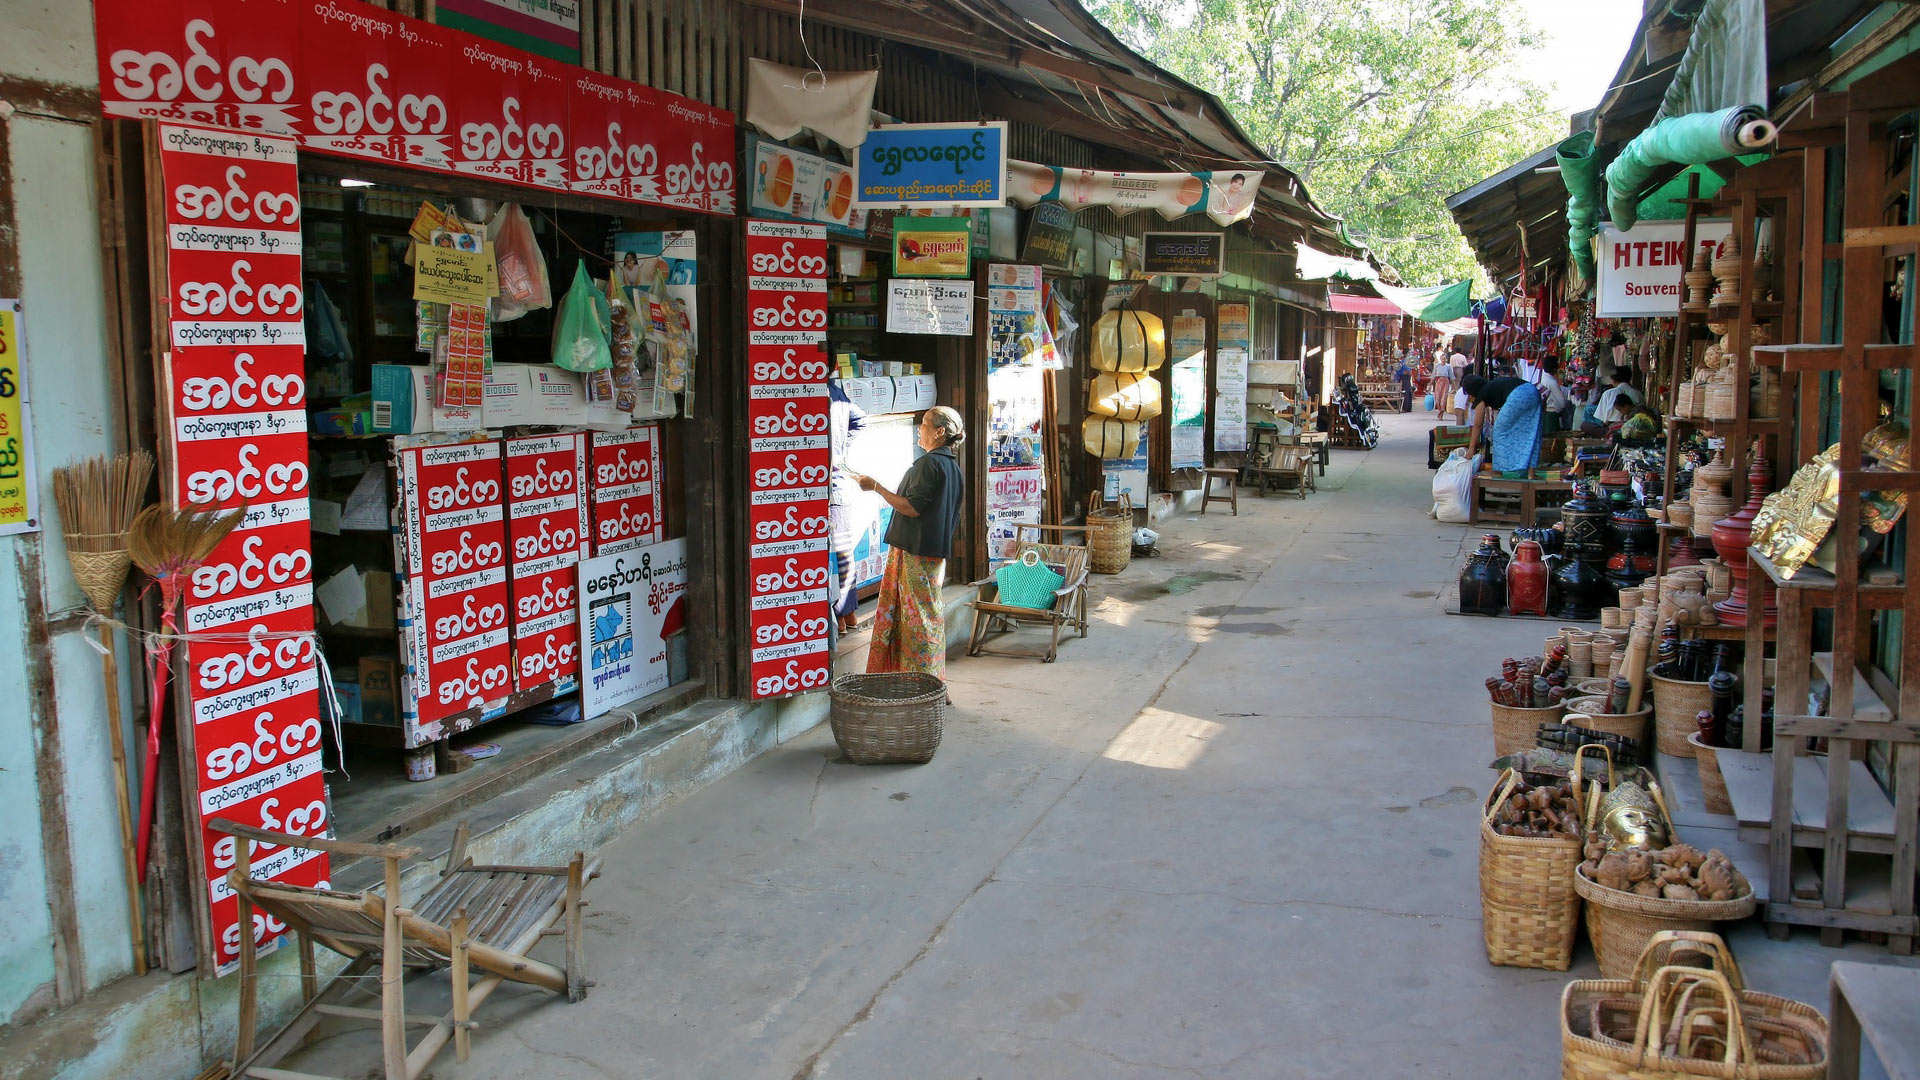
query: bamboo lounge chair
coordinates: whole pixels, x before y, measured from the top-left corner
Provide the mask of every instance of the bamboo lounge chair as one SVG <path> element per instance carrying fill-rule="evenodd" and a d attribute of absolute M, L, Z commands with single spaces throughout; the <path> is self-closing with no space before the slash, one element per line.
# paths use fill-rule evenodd
<path fill-rule="evenodd" d="M 1088 634 L 1087 589 L 1089 551 L 1085 543 L 1043 543 L 1038 538 L 1050 533 L 1085 532 L 1084 526 L 1050 526 L 1024 523 L 1016 526 L 1015 542 L 1009 556 L 1018 560 L 1029 549 L 1037 551 L 1042 562 L 1064 577 L 1063 585 L 1055 591 L 1053 605 L 1045 610 L 997 603 L 998 585 L 992 577 L 973 583 L 979 592 L 972 604 L 975 613 L 968 653 L 969 657 L 987 654 L 1041 659 L 1048 664 L 1054 662 L 1062 629 L 1073 626 L 1083 639 Z M 1045 653 L 996 651 L 985 647 L 990 634 L 1012 631 L 1022 625 L 1036 625 L 1051 629 L 1051 639 Z"/>
<path fill-rule="evenodd" d="M 506 980 L 540 986 L 577 1001 L 586 995 L 581 891 L 600 869 L 578 852 L 565 867 L 477 866 L 465 854 L 469 830 L 461 824 L 440 881 L 411 905 L 401 903 L 401 863 L 421 853 L 416 847 L 325 840 L 266 831 L 216 819 L 210 828 L 236 838 L 236 863 L 227 877 L 237 897 L 240 927 L 251 927 L 255 908 L 283 921 L 298 937 L 304 1007 L 255 1050 L 258 980 L 256 949 L 247 933 L 240 953 L 239 1020 L 232 1077 L 266 1080 L 327 1080 L 317 1075 L 274 1068 L 326 1016 L 380 1024 L 385 1080 L 417 1080 L 447 1041 L 454 1042 L 458 1062 L 469 1058 L 473 1011 Z M 253 879 L 249 841 L 384 860 L 384 891 L 338 892 Z M 404 1008 L 404 967 L 447 968 L 451 978 L 451 1010 L 444 1015 L 408 1015 Z M 314 960 L 315 943 L 349 958 L 346 968 L 322 988 Z M 565 935 L 564 968 L 533 959 L 527 954 L 544 936 Z M 377 969 L 380 988 L 378 1009 L 346 1004 Z M 409 1049 L 406 1027 L 427 1027 L 428 1031 Z M 482 978 L 470 981 L 476 967 Z"/>

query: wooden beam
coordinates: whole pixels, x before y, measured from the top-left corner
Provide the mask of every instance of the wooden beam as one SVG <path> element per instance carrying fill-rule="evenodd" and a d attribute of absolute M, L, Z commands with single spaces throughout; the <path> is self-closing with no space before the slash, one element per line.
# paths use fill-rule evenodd
<path fill-rule="evenodd" d="M 1019 66 L 1065 78 L 1101 85 L 1118 92 L 1139 96 L 1155 104 L 1164 104 L 1182 111 L 1198 115 L 1203 111 L 1203 107 L 1177 88 L 1140 77 L 1122 70 L 1100 66 L 1032 48 L 1015 49 L 1015 61 Z"/>

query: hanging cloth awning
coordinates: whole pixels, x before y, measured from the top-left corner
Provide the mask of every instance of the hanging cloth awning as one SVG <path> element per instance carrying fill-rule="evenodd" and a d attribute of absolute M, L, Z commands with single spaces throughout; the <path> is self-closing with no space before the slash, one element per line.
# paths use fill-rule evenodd
<path fill-rule="evenodd" d="M 1337 256 L 1317 250 L 1304 243 L 1296 243 L 1296 264 L 1298 276 L 1303 279 L 1316 280 L 1335 278 L 1357 282 L 1378 280 L 1379 274 L 1371 265 L 1363 260 Z"/>
<path fill-rule="evenodd" d="M 1379 297 L 1354 294 L 1329 293 L 1328 297 L 1332 311 L 1339 313 L 1397 316 L 1403 315 L 1402 310 L 1390 301 Z"/>
<path fill-rule="evenodd" d="M 1478 320 L 1470 317 L 1446 322 L 1429 323 L 1443 337 L 1453 337 L 1477 334 L 1479 327 Z"/>
<path fill-rule="evenodd" d="M 1042 202 L 1056 202 L 1076 211 L 1093 206 L 1105 206 L 1122 216 L 1150 208 L 1168 220 L 1199 212 L 1223 227 L 1250 217 L 1264 173 L 1254 169 L 1181 173 L 1128 173 L 1050 166 L 1010 159 L 1008 192 L 1013 203 L 1026 208 Z"/>
<path fill-rule="evenodd" d="M 872 124 L 872 104 L 879 71 L 827 71 L 790 67 L 751 57 L 748 62 L 748 102 L 744 119 L 775 140 L 787 140 L 807 128 L 846 148 L 862 145 Z"/>
<path fill-rule="evenodd" d="M 1424 288 L 1404 288 L 1392 286 L 1377 281 L 1372 284 L 1382 296 L 1391 301 L 1401 310 L 1420 320 L 1430 322 L 1447 322 L 1467 317 L 1471 312 L 1470 282 L 1464 279 L 1451 284 Z"/>

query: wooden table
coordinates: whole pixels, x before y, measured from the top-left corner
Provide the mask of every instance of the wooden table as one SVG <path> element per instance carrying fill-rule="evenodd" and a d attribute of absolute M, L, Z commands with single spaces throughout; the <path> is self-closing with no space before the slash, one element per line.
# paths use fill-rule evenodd
<path fill-rule="evenodd" d="M 1571 497 L 1572 482 L 1561 481 L 1518 479 L 1502 479 L 1478 472 L 1473 479 L 1470 504 L 1470 524 L 1496 523 L 1530 527 L 1535 525 L 1540 495 L 1558 493 Z M 1518 513 L 1482 510 L 1482 492 L 1517 494 L 1521 500 Z"/>
<path fill-rule="evenodd" d="M 1831 1080 L 1856 1080 L 1860 1075 L 1860 1049 L 1863 1034 L 1890 1080 L 1920 1080 L 1920 982 L 1920 970 L 1854 962 L 1835 962 L 1830 969 L 1830 1039 L 1828 1075 Z"/>

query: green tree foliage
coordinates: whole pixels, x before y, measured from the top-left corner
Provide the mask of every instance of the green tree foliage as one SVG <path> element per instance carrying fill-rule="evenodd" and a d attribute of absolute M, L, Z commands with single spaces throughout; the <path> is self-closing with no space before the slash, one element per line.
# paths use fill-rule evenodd
<path fill-rule="evenodd" d="M 1143 56 L 1218 96 L 1270 158 L 1298 174 L 1320 206 L 1346 220 L 1349 230 L 1412 285 L 1430 285 L 1471 276 L 1485 286 L 1472 254 L 1444 206 L 1445 199 L 1555 141 L 1566 130 L 1565 117 L 1550 110 L 1543 87 L 1518 75 L 1541 39 L 1516 7 L 1493 0 L 1086 0 L 1090 11 Z"/>

